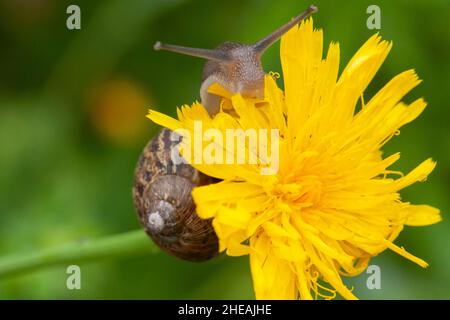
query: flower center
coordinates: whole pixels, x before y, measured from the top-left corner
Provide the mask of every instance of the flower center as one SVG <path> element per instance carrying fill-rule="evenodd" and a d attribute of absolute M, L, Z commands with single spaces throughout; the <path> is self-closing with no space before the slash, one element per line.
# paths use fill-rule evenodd
<path fill-rule="evenodd" d="M 313 175 L 303 176 L 294 182 L 288 183 L 281 183 L 279 182 L 273 185 L 273 187 L 269 193 L 294 207 L 302 208 L 307 207 L 317 206 L 320 201 L 322 197 L 322 183 L 317 176 Z"/>

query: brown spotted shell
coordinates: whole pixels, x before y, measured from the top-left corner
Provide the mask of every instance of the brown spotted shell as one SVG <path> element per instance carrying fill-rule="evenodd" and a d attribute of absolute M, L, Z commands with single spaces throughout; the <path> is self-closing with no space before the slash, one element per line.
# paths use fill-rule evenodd
<path fill-rule="evenodd" d="M 171 157 L 173 151 L 179 142 L 174 137 L 174 133 L 167 129 L 162 129 L 145 147 L 138 161 L 135 171 L 135 179 L 133 189 L 133 198 L 140 222 L 146 232 L 161 249 L 173 256 L 190 261 L 205 261 L 218 254 L 218 240 L 210 221 L 199 218 L 195 211 L 195 205 L 191 196 L 191 192 L 194 187 L 212 183 L 216 180 L 199 172 L 191 166 L 185 163 L 175 164 Z"/>

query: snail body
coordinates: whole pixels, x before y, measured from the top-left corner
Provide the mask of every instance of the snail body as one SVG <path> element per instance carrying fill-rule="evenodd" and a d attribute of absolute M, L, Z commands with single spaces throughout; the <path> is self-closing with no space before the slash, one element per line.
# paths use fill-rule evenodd
<path fill-rule="evenodd" d="M 136 166 L 133 193 L 134 204 L 141 224 L 147 233 L 161 249 L 172 255 L 182 259 L 193 261 L 205 261 L 218 254 L 218 240 L 210 220 L 204 220 L 198 217 L 195 210 L 195 205 L 192 199 L 191 192 L 194 187 L 217 182 L 217 180 L 203 174 L 186 163 L 176 164 L 171 157 L 179 141 L 172 136 L 173 132 L 167 129 L 162 129 L 147 145 L 142 153 Z M 224 42 L 213 50 L 185 47 L 157 42 L 154 46 L 154 50 L 165 50 L 207 59 L 203 70 L 200 91 L 201 100 L 210 115 L 213 116 L 220 111 L 220 97 L 208 92 L 208 88 L 214 83 L 218 83 L 232 93 L 239 93 L 245 97 L 256 98 L 262 98 L 264 91 L 264 80 L 265 74 L 260 59 L 262 54 L 285 33 L 307 16 L 318 10 L 311 5 L 308 9 L 278 29 L 254 44 L 250 45 L 233 42 Z"/>

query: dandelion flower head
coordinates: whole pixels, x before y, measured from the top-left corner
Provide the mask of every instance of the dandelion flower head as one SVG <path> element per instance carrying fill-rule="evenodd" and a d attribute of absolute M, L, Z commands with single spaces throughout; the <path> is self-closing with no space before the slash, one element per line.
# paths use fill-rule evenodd
<path fill-rule="evenodd" d="M 364 92 L 390 51 L 392 44 L 375 35 L 366 41 L 339 75 L 340 50 L 338 43 L 331 43 L 324 58 L 322 30 L 315 30 L 311 17 L 282 36 L 280 53 L 284 91 L 279 88 L 273 76 L 266 76 L 264 100 L 251 99 L 218 90 L 223 96 L 221 111 L 212 118 L 200 103 L 180 107 L 177 120 L 152 110 L 147 117 L 171 130 L 184 129 L 192 133 L 194 120 L 202 121 L 203 128 L 214 128 L 224 132 L 229 128 L 239 128 L 245 130 L 252 128 L 278 129 L 280 133 L 279 146 L 279 169 L 275 175 L 260 175 L 260 164 L 192 164 L 199 171 L 222 180 L 218 183 L 194 188 L 193 195 L 199 217 L 213 219 L 213 225 L 219 239 L 220 249 L 231 256 L 249 255 L 255 293 L 257 299 L 295 299 L 334 298 L 337 294 L 347 299 L 356 299 L 355 293 L 343 283 L 342 276 L 355 276 L 365 270 L 371 258 L 389 249 L 425 268 L 427 263 L 394 243 L 404 226 L 425 226 L 441 221 L 439 210 L 424 204 L 411 204 L 402 200 L 398 191 L 416 182 L 425 180 L 436 165 L 431 159 L 425 160 L 409 173 L 403 174 L 389 169 L 400 157 L 399 153 L 384 156 L 380 150 L 402 127 L 417 118 L 427 106 L 421 98 L 409 104 L 401 102 L 402 98 L 421 82 L 413 70 L 402 72 L 391 80 L 368 101 L 362 99 Z"/>

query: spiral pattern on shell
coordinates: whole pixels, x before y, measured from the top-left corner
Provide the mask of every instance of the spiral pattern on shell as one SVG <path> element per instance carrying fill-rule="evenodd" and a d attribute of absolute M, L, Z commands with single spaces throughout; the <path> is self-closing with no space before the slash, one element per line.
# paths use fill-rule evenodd
<path fill-rule="evenodd" d="M 135 171 L 135 177 L 133 189 L 133 198 L 140 222 L 146 232 L 161 249 L 174 256 L 188 261 L 205 261 L 218 254 L 218 240 L 210 221 L 199 218 L 195 211 L 195 206 L 191 194 L 193 187 L 212 183 L 216 180 L 198 171 L 188 164 L 184 163 L 173 163 L 172 154 L 180 141 L 178 136 L 173 132 L 167 129 L 162 129 L 145 147 L 138 161 Z"/>

